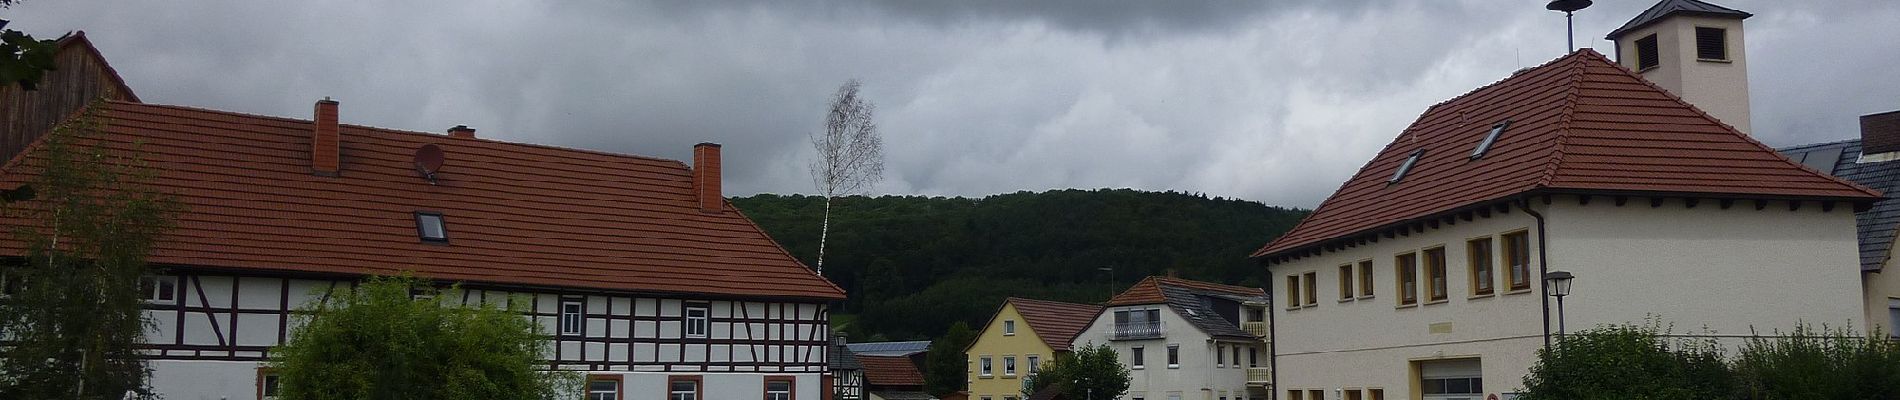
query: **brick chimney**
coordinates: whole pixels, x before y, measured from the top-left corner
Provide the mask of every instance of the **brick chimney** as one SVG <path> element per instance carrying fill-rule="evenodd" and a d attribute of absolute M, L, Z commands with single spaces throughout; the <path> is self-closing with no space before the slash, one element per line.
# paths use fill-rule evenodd
<path fill-rule="evenodd" d="M 448 129 L 447 132 L 449 136 L 457 138 L 475 138 L 476 129 L 468 127 L 465 125 L 457 125 Z"/>
<path fill-rule="evenodd" d="M 693 167 L 693 185 L 701 212 L 722 212 L 723 206 L 720 153 L 721 145 L 714 143 L 701 143 L 694 146 Z"/>
<path fill-rule="evenodd" d="M 316 102 L 315 107 L 314 125 L 312 133 L 311 166 L 314 174 L 322 176 L 337 176 L 340 170 L 340 135 L 338 119 L 338 102 L 327 97 Z"/>
<path fill-rule="evenodd" d="M 1860 116 L 1862 147 L 1862 154 L 1879 154 L 1900 151 L 1900 111 L 1891 111 L 1889 112 Z"/>

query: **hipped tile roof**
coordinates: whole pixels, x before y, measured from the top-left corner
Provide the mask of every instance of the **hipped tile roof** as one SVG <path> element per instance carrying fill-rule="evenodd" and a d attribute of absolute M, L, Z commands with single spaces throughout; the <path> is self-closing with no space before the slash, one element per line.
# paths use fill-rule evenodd
<path fill-rule="evenodd" d="M 1222 294 L 1245 298 L 1259 297 L 1264 299 L 1265 293 L 1262 289 L 1177 278 L 1158 276 L 1149 276 L 1107 301 L 1108 306 L 1142 305 L 1147 304 L 1162 304 L 1168 301 L 1164 287 L 1175 287 Z"/>
<path fill-rule="evenodd" d="M 694 196 L 691 170 L 679 161 L 349 125 L 342 125 L 342 171 L 335 177 L 317 176 L 311 170 L 312 121 L 170 106 L 107 101 L 98 114 L 107 148 L 123 152 L 136 143 L 156 172 L 155 188 L 176 196 L 187 208 L 148 258 L 154 265 L 163 265 L 347 275 L 412 273 L 426 278 L 499 284 L 660 293 L 834 300 L 845 297 L 842 290 L 799 263 L 729 203 L 718 212 L 702 212 Z M 442 212 L 449 240 L 446 245 L 419 242 L 413 212 Z M 433 185 L 419 175 L 412 161 L 418 147 L 437 143 L 448 155 Z M 41 155 L 31 151 L 0 169 L 0 187 L 11 188 L 31 180 Z M 0 241 L 0 253 L 22 255 L 23 245 L 9 236 Z"/>
<path fill-rule="evenodd" d="M 1753 14 L 1697 0 L 1662 0 L 1631 19 L 1623 25 L 1607 34 L 1606 39 L 1613 40 L 1627 32 L 1642 28 L 1672 15 L 1683 14 L 1723 18 L 1746 19 Z"/>
<path fill-rule="evenodd" d="M 883 386 L 922 386 L 925 378 L 909 356 L 880 356 L 858 355 L 858 361 L 862 364 L 866 383 L 870 385 Z"/>
<path fill-rule="evenodd" d="M 1052 349 L 1059 351 L 1069 351 L 1074 338 L 1100 313 L 1102 307 L 1097 305 L 1060 302 L 1011 297 L 1006 300 L 1006 304 L 1013 304 L 1018 313 L 1024 318 L 1026 324 Z"/>
<path fill-rule="evenodd" d="M 1797 164 L 1590 49 L 1584 49 L 1431 107 L 1292 230 L 1252 254 L 1257 258 L 1273 256 L 1465 208 L 1536 192 L 1631 194 L 1689 194 L 1731 198 L 1812 199 L 1869 202 L 1880 199 L 1881 193 Z M 1512 123 L 1482 158 L 1469 158 L 1494 124 L 1508 120 Z M 1423 149 L 1423 156 L 1401 181 L 1388 185 L 1388 179 L 1412 152 Z"/>
<path fill-rule="evenodd" d="M 1165 304 L 1196 328 L 1213 337 L 1249 340 L 1255 338 L 1228 319 L 1221 316 L 1214 306 L 1214 299 L 1218 298 L 1240 303 L 1255 302 L 1266 303 L 1268 299 L 1263 289 L 1229 285 L 1175 278 L 1151 276 L 1110 300 L 1108 306 Z"/>

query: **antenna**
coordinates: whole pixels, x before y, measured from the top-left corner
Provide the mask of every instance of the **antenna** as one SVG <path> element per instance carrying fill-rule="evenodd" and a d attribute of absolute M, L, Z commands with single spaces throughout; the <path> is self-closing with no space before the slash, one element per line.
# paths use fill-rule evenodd
<path fill-rule="evenodd" d="M 1562 11 L 1566 13 L 1567 36 L 1567 44 L 1568 48 L 1566 54 L 1575 51 L 1574 36 L 1574 25 L 1573 12 L 1589 7 L 1594 3 L 1590 0 L 1552 0 L 1547 4 L 1546 9 L 1553 11 Z"/>
<path fill-rule="evenodd" d="M 418 148 L 414 156 L 414 163 L 418 173 L 428 180 L 431 185 L 437 184 L 435 175 L 443 165 L 445 161 L 445 153 L 440 147 L 434 144 L 427 144 Z"/>

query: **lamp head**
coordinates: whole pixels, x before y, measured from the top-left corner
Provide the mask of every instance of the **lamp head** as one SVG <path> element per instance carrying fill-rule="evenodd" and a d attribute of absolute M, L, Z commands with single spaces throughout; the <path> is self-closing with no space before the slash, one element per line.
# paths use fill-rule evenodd
<path fill-rule="evenodd" d="M 1546 9 L 1553 11 L 1572 12 L 1586 8 L 1594 3 L 1590 0 L 1552 0 L 1547 4 Z"/>

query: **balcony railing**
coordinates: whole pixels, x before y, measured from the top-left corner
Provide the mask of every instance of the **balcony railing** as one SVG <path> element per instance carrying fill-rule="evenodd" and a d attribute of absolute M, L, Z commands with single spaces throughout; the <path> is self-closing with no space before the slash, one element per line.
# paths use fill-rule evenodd
<path fill-rule="evenodd" d="M 1114 330 L 1111 334 L 1111 340 L 1131 340 L 1160 338 L 1165 336 L 1165 325 L 1157 320 L 1156 322 L 1136 323 L 1115 323 Z"/>
<path fill-rule="evenodd" d="M 1263 321 L 1256 321 L 1252 322 L 1243 322 L 1241 325 L 1241 329 L 1256 337 L 1261 337 L 1263 338 L 1269 336 L 1269 325 Z"/>
<path fill-rule="evenodd" d="M 1261 367 L 1247 368 L 1247 383 L 1251 386 L 1272 386 L 1272 374 L 1270 368 Z"/>

